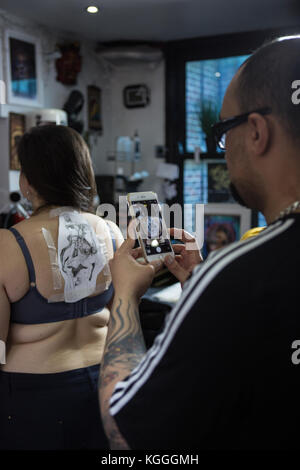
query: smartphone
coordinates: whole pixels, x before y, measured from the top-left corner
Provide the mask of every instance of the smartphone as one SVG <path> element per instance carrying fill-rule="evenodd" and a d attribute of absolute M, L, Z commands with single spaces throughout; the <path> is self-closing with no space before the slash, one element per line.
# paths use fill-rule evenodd
<path fill-rule="evenodd" d="M 133 218 L 137 220 L 136 231 L 137 238 L 142 249 L 143 255 L 146 261 L 149 262 L 156 259 L 162 259 L 167 255 L 175 256 L 164 219 L 163 218 L 161 208 L 158 202 L 157 194 L 153 192 L 150 191 L 146 192 L 128 193 L 127 198 L 129 209 L 129 215 Z"/>

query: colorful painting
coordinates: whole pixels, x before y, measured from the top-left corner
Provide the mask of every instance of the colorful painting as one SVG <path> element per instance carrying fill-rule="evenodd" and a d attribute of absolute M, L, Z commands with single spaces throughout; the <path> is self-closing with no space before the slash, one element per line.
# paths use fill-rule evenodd
<path fill-rule="evenodd" d="M 203 256 L 205 257 L 212 251 L 214 251 L 224 247 L 240 238 L 240 217 L 231 215 L 206 215 L 204 221 L 204 237 Z"/>
<path fill-rule="evenodd" d="M 21 138 L 25 132 L 25 115 L 21 114 L 13 113 L 9 113 L 9 135 L 10 157 L 10 170 L 20 170 L 20 166 L 17 151 L 18 145 Z"/>
<path fill-rule="evenodd" d="M 204 242 L 202 250 L 203 257 L 205 258 L 213 251 L 218 250 L 236 241 L 240 240 L 241 236 L 251 227 L 251 211 L 242 207 L 237 204 L 231 204 L 221 203 L 219 204 L 206 204 L 204 208 Z"/>
<path fill-rule="evenodd" d="M 222 202 L 232 202 L 233 200 L 229 189 L 230 181 L 227 167 L 225 162 L 223 163 L 207 163 L 208 193 L 208 202 L 213 202 L 217 203 Z"/>
<path fill-rule="evenodd" d="M 42 80 L 41 79 L 41 56 L 40 43 L 36 38 L 18 33 L 6 31 L 7 65 L 7 90 L 8 102 L 12 104 L 28 105 L 33 106 L 41 105 Z"/>
<path fill-rule="evenodd" d="M 94 130 L 102 133 L 102 126 L 101 103 L 101 88 L 94 86 L 88 86 L 88 126 L 89 130 Z"/>

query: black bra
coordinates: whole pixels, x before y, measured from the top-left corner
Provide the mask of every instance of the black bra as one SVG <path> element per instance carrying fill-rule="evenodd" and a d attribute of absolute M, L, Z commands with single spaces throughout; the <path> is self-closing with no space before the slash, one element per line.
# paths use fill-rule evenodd
<path fill-rule="evenodd" d="M 58 302 L 49 303 L 47 299 L 40 294 L 36 287 L 36 279 L 34 267 L 30 253 L 24 239 L 14 227 L 9 229 L 13 234 L 21 249 L 25 259 L 29 274 L 30 287 L 28 292 L 18 301 L 11 303 L 11 311 L 10 320 L 12 323 L 29 324 L 37 324 L 62 321 L 72 319 L 84 317 L 98 312 L 105 307 L 112 297 L 114 291 L 111 283 L 107 290 L 98 295 L 91 297 L 84 298 L 74 303 Z M 111 233 L 114 251 L 116 250 L 116 243 L 111 229 Z"/>

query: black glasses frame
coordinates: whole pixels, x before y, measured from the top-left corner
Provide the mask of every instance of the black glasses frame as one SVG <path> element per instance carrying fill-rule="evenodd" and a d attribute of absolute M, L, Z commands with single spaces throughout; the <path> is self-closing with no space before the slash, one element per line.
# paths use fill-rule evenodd
<path fill-rule="evenodd" d="M 212 127 L 213 137 L 216 143 L 221 150 L 225 150 L 225 140 L 224 138 L 227 132 L 231 129 L 247 121 L 250 114 L 254 113 L 258 113 L 262 115 L 271 113 L 271 108 L 267 107 L 263 107 L 265 108 L 260 108 L 246 113 L 222 120 L 216 123 Z"/>

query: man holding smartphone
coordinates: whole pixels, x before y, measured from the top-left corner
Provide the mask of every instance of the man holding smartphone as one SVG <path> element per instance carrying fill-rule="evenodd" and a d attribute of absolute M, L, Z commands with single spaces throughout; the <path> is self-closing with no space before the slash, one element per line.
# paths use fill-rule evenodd
<path fill-rule="evenodd" d="M 179 258 L 170 260 L 169 268 L 184 285 L 181 298 L 166 319 L 164 330 L 156 339 L 151 349 L 146 352 L 138 314 L 139 300 L 150 284 L 161 260 L 143 266 L 136 261 L 139 252 L 133 249 L 134 240 L 128 238 L 117 252 L 111 266 L 115 293 L 100 380 L 100 404 L 105 428 L 112 449 L 294 449 L 299 447 L 297 426 L 300 419 L 299 394 L 300 374 L 292 358 L 294 344 L 300 339 L 300 324 L 298 288 L 300 220 L 300 108 L 292 102 L 292 83 L 300 77 L 300 36 L 277 39 L 264 45 L 243 64 L 228 87 L 221 111 L 221 121 L 214 126 L 214 134 L 219 145 L 226 150 L 226 157 L 233 193 L 240 203 L 263 213 L 269 226 L 257 236 L 220 250 L 198 268 L 194 266 L 201 261 L 198 250 L 188 250 L 187 234 L 183 234 L 185 243 Z"/>

